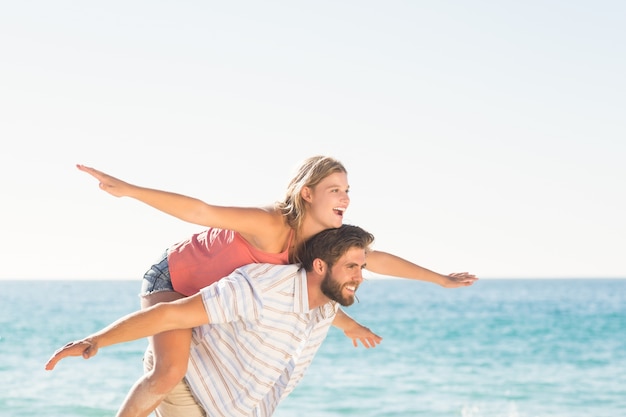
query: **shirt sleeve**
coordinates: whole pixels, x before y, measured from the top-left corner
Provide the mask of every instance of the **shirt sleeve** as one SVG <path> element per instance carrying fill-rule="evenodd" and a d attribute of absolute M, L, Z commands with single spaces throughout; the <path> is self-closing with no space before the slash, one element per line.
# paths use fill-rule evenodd
<path fill-rule="evenodd" d="M 261 309 L 262 303 L 260 295 L 253 281 L 244 269 L 239 268 L 228 276 L 223 278 L 209 286 L 202 289 L 201 291 L 203 303 L 209 320 L 209 324 L 227 323 L 237 321 L 252 321 L 258 319 Z"/>

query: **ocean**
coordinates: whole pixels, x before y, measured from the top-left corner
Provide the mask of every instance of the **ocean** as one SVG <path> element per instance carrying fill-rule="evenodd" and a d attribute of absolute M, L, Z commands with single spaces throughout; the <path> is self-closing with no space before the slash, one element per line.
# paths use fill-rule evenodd
<path fill-rule="evenodd" d="M 484 278 L 470 288 L 444 289 L 431 284 L 400 279 L 370 279 L 359 288 L 359 302 L 346 309 L 347 313 L 385 338 L 380 346 L 372 349 L 355 348 L 341 332 L 333 328 L 301 384 L 277 409 L 274 417 L 412 417 L 617 417 L 626 416 L 626 280 L 608 279 L 501 280 Z M 4 417 L 112 417 L 130 387 L 142 372 L 141 358 L 147 342 L 142 340 L 102 349 L 93 359 L 67 358 L 53 371 L 44 371 L 44 364 L 50 355 L 66 342 L 86 336 L 139 306 L 139 281 L 40 281 L 1 281 L 0 312 L 0 414 Z"/>

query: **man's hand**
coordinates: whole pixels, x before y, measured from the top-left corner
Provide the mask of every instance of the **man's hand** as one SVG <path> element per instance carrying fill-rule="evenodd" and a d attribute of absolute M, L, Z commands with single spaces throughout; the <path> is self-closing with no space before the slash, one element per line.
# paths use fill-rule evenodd
<path fill-rule="evenodd" d="M 83 340 L 70 342 L 55 352 L 45 365 L 45 370 L 52 370 L 61 359 L 70 356 L 81 356 L 86 359 L 88 359 L 96 355 L 98 348 L 97 344 L 93 340 L 88 338 Z"/>
<path fill-rule="evenodd" d="M 440 283 L 441 286 L 445 288 L 455 288 L 469 286 L 473 284 L 478 279 L 475 275 L 465 272 L 460 273 L 452 273 L 446 276 L 443 276 L 442 280 Z"/>
<path fill-rule="evenodd" d="M 382 337 L 379 336 L 374 333 L 368 328 L 357 324 L 358 325 L 344 331 L 344 333 L 347 337 L 352 339 L 354 347 L 358 347 L 358 341 L 360 341 L 366 349 L 367 348 L 374 347 L 382 341 Z"/>

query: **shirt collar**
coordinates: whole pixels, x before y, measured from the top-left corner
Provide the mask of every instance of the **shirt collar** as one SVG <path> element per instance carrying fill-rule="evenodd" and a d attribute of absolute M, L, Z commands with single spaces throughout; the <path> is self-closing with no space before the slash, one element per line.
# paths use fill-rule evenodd
<path fill-rule="evenodd" d="M 294 312 L 301 314 L 308 314 L 312 311 L 309 307 L 307 280 L 305 268 L 301 268 L 297 271 L 297 275 L 294 281 Z M 317 308 L 317 314 L 321 315 L 321 317 L 326 318 L 330 317 L 335 314 L 339 306 L 337 302 L 333 301 L 330 301 Z"/>
<path fill-rule="evenodd" d="M 307 313 L 310 311 L 308 298 L 307 277 L 306 272 L 304 268 L 300 268 L 297 273 L 296 279 L 294 281 L 294 313 Z"/>

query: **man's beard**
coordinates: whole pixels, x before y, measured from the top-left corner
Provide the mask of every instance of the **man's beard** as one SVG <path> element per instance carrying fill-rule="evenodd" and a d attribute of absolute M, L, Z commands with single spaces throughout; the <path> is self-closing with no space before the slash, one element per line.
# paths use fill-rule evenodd
<path fill-rule="evenodd" d="M 337 302 L 343 306 L 349 306 L 354 303 L 355 297 L 353 296 L 343 297 L 342 291 L 345 285 L 353 283 L 340 284 L 336 280 L 332 278 L 330 271 L 327 271 L 325 276 L 321 283 L 321 289 L 322 293 L 332 300 Z M 358 284 L 354 284 L 355 290 L 358 286 Z"/>

